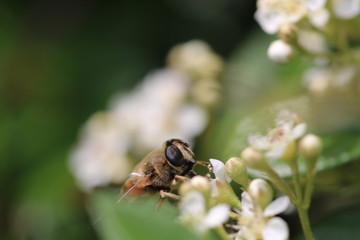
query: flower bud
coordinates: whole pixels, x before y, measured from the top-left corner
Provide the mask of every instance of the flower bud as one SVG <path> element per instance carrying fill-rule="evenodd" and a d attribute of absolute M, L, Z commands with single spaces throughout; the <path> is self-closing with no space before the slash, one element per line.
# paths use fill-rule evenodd
<path fill-rule="evenodd" d="M 316 160 L 320 154 L 320 153 L 322 149 L 322 144 L 321 139 L 317 136 L 313 134 L 307 134 L 300 140 L 299 145 L 299 151 L 301 155 L 303 155 L 304 158 L 309 161 L 316 161 Z"/>
<path fill-rule="evenodd" d="M 281 64 L 287 63 L 292 57 L 293 57 L 294 53 L 292 46 L 282 40 L 274 40 L 270 45 L 268 49 L 267 54 L 270 59 L 276 63 Z"/>
<path fill-rule="evenodd" d="M 192 191 L 197 191 L 201 193 L 205 196 L 209 196 L 210 194 L 210 184 L 207 178 L 202 176 L 195 176 L 190 180 L 186 182 L 185 182 L 180 186 L 179 191 L 180 195 L 184 196 L 185 195 L 189 192 Z"/>
<path fill-rule="evenodd" d="M 296 147 L 297 147 L 295 141 L 290 141 L 287 145 L 284 151 L 284 152 L 281 157 L 281 160 L 286 161 L 284 162 L 290 163 L 296 160 L 297 156 L 297 152 Z"/>
<path fill-rule="evenodd" d="M 265 170 L 267 166 L 266 165 L 262 152 L 253 147 L 248 147 L 242 151 L 241 155 L 241 159 L 243 159 L 246 165 L 251 168 L 258 170 Z"/>
<path fill-rule="evenodd" d="M 211 206 L 214 206 L 220 203 L 225 203 L 231 206 L 236 208 L 241 209 L 241 203 L 231 186 L 228 182 L 213 180 L 210 203 Z"/>
<path fill-rule="evenodd" d="M 327 41 L 324 35 L 316 31 L 308 30 L 302 30 L 298 31 L 298 44 L 306 51 L 313 54 L 320 54 L 326 52 L 328 48 Z"/>
<path fill-rule="evenodd" d="M 295 41 L 297 36 L 297 27 L 293 24 L 283 24 L 280 26 L 279 33 L 278 32 L 280 39 L 284 41 L 285 42 L 290 43 Z"/>
<path fill-rule="evenodd" d="M 247 188 L 249 180 L 248 178 L 247 169 L 246 165 L 243 160 L 237 157 L 231 157 L 225 164 L 225 170 L 232 180 L 241 185 Z"/>
<path fill-rule="evenodd" d="M 247 191 L 253 200 L 255 202 L 260 205 L 262 209 L 265 209 L 268 204 L 272 201 L 273 197 L 273 191 L 271 187 L 265 180 L 261 179 L 255 179 L 250 182 L 250 183 Z"/>

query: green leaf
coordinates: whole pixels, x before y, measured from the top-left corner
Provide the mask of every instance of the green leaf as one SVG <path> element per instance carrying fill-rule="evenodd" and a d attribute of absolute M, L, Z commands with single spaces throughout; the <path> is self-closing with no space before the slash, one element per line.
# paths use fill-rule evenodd
<path fill-rule="evenodd" d="M 102 240 L 116 240 L 121 239 L 125 240 L 148 239 L 170 239 L 174 240 L 179 239 L 203 239 L 193 233 L 185 227 L 180 224 L 177 219 L 177 209 L 168 203 L 165 202 L 159 212 L 155 210 L 156 202 L 157 199 L 149 199 L 146 201 L 136 201 L 132 203 L 129 203 L 125 200 L 118 203 L 112 194 L 107 194 L 103 192 L 98 192 L 92 198 L 91 204 L 93 211 L 95 226 Z"/>
<path fill-rule="evenodd" d="M 342 131 L 329 134 L 323 136 L 322 138 L 324 146 L 323 153 L 319 160 L 318 165 L 318 169 L 323 170 L 333 168 L 342 165 L 351 161 L 356 160 L 360 158 L 360 129 L 354 129 L 352 130 Z"/>

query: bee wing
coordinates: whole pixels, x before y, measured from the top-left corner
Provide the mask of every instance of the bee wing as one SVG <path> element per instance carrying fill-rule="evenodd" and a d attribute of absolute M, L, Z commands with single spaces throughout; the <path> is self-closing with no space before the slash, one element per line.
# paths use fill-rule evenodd
<path fill-rule="evenodd" d="M 131 173 L 129 178 L 124 184 L 121 191 L 122 195 L 117 202 L 119 202 L 124 198 L 130 194 L 135 196 L 138 195 L 144 194 L 147 192 L 143 189 L 147 186 L 151 185 L 151 179 L 150 181 L 151 174 L 145 175 L 144 175 L 137 173 Z"/>
<path fill-rule="evenodd" d="M 139 185 L 137 184 L 135 184 L 131 187 L 124 193 L 122 195 L 117 202 L 118 203 L 124 198 L 133 190 Z"/>

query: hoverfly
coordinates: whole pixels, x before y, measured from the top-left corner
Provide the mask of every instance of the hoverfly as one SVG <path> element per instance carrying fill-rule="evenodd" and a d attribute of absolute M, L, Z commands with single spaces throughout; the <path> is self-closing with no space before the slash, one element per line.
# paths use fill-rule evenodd
<path fill-rule="evenodd" d="M 133 171 L 122 187 L 122 196 L 119 201 L 123 198 L 131 201 L 134 198 L 145 195 L 149 195 L 159 192 L 162 198 L 168 197 L 171 198 L 179 199 L 180 197 L 170 192 L 174 179 L 182 179 L 187 178 L 184 176 L 192 177 L 196 175 L 192 169 L 195 164 L 199 164 L 208 166 L 208 164 L 204 162 L 195 161 L 195 155 L 189 147 L 189 143 L 179 139 L 174 138 L 166 141 L 161 148 L 150 153 L 137 165 L 135 167 Z"/>

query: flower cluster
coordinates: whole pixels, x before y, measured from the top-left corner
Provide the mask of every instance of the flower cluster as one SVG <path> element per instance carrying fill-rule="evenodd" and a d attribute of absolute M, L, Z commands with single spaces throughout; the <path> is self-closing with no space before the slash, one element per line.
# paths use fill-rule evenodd
<path fill-rule="evenodd" d="M 181 215 L 180 220 L 200 235 L 204 235 L 210 229 L 214 228 L 222 235 L 226 234 L 230 238 L 234 238 L 238 240 L 256 239 L 275 240 L 286 240 L 289 236 L 289 231 L 286 222 L 280 218 L 275 216 L 287 209 L 290 203 L 288 197 L 284 196 L 272 201 L 273 197 L 273 191 L 270 185 L 262 179 L 254 179 L 250 183 L 243 187 L 244 190 L 241 195 L 241 203 L 229 184 L 231 180 L 229 174 L 236 172 L 238 176 L 242 174 L 242 179 L 248 178 L 246 171 L 239 158 L 232 158 L 227 161 L 225 165 L 221 161 L 214 159 L 210 160 L 214 170 L 215 178 L 211 179 L 199 176 L 195 177 L 181 185 L 180 192 L 183 197 L 180 204 Z M 230 218 L 237 219 L 236 225 L 232 224 L 226 224 Z M 230 225 L 230 230 L 228 234 L 222 226 Z M 240 162 L 234 166 L 234 161 Z"/>
<path fill-rule="evenodd" d="M 264 136 L 259 134 L 250 135 L 248 139 L 250 146 L 241 153 L 241 157 L 249 167 L 257 171 L 257 173 L 271 181 L 280 191 L 287 195 L 298 211 L 302 226 L 307 239 L 313 239 L 312 233 L 309 231 L 310 225 L 307 213 L 310 205 L 313 188 L 313 181 L 316 171 L 316 163 L 322 148 L 322 144 L 320 138 L 313 134 L 306 134 L 306 124 L 301 121 L 298 115 L 292 113 L 287 110 L 280 112 L 276 120 L 276 127 L 270 130 L 268 134 Z M 290 168 L 290 174 L 293 181 L 292 185 L 282 179 L 276 170 L 272 167 L 276 161 L 281 161 Z M 300 170 L 300 159 L 304 160 L 305 175 L 303 178 Z"/>
<path fill-rule="evenodd" d="M 269 166 L 275 161 L 281 160 L 287 164 L 292 165 L 296 163 L 300 153 L 306 160 L 309 159 L 308 147 L 304 147 L 307 137 L 313 134 L 309 134 L 305 135 L 307 127 L 306 123 L 302 122 L 299 116 L 287 110 L 284 110 L 280 112 L 275 120 L 275 128 L 269 130 L 268 135 L 262 135 L 258 133 L 249 136 L 248 141 L 250 146 L 243 150 L 240 157 L 246 162 L 247 166 L 253 169 L 267 172 L 270 167 Z M 319 139 L 316 141 L 312 142 L 311 146 L 318 149 L 318 153 L 321 151 L 321 143 Z M 310 158 L 312 158 L 316 158 L 316 156 Z"/>
<path fill-rule="evenodd" d="M 358 60 L 358 50 L 351 47 L 350 41 L 354 41 L 359 36 L 355 34 L 358 30 L 358 21 L 352 20 L 360 16 L 360 0 L 296 0 L 292 1 L 282 0 L 258 0 L 255 18 L 266 33 L 271 34 L 278 34 L 280 39 L 273 41 L 268 48 L 268 57 L 275 62 L 283 64 L 288 62 L 297 54 L 301 54 L 308 57 L 313 60 L 314 66 L 305 73 L 305 84 L 312 93 L 323 93 L 331 89 L 346 85 L 354 79 L 356 74 L 356 67 Z"/>
<path fill-rule="evenodd" d="M 293 160 L 295 153 L 295 141 L 304 135 L 306 128 L 306 123 L 300 123 L 298 117 L 287 110 L 283 110 L 285 111 L 280 112 L 278 116 L 275 121 L 276 123 L 276 128 L 270 130 L 268 134 L 265 136 L 258 134 L 254 134 L 249 136 L 249 142 L 252 147 L 258 150 L 263 150 L 265 153 L 265 157 L 269 159 L 274 159 Z"/>
<path fill-rule="evenodd" d="M 203 131 L 207 125 L 208 119 L 208 112 L 218 99 L 218 78 L 222 68 L 222 59 L 214 53 L 206 43 L 196 40 L 176 46 L 169 53 L 169 65 L 163 69 L 152 72 L 146 76 L 140 84 L 130 93 L 117 95 L 112 97 L 107 110 L 93 115 L 83 127 L 78 144 L 74 148 L 70 158 L 70 166 L 82 189 L 88 191 L 96 187 L 106 185 L 110 183 L 119 183 L 126 178 L 130 168 L 133 164 L 131 158 L 138 159 L 142 157 L 149 151 L 157 147 L 166 139 L 177 137 L 191 141 Z M 199 89 L 209 92 L 206 94 L 197 92 L 193 89 Z M 201 97 L 208 97 L 206 100 Z"/>
<path fill-rule="evenodd" d="M 212 107 L 218 103 L 221 95 L 220 90 L 221 90 L 221 86 L 219 82 L 219 75 L 221 74 L 223 67 L 223 60 L 211 50 L 210 46 L 203 42 L 198 40 L 194 40 L 183 44 L 179 44 L 172 49 L 168 57 L 168 63 L 170 67 L 187 74 L 192 80 L 193 85 L 191 91 L 191 95 L 198 103 L 207 107 Z"/>
<path fill-rule="evenodd" d="M 214 174 L 214 178 L 197 176 L 183 183 L 180 187 L 179 191 L 182 197 L 180 205 L 181 214 L 180 220 L 202 235 L 213 227 L 223 239 L 250 240 L 258 239 L 271 240 L 284 240 L 289 239 L 289 230 L 286 222 L 277 215 L 287 210 L 291 202 L 298 210 L 303 229 L 309 229 L 309 221 L 306 216 L 310 203 L 316 166 L 316 161 L 320 154 L 321 148 L 321 140 L 315 135 L 306 133 L 306 124 L 300 121 L 298 116 L 284 109 L 275 120 L 276 127 L 270 130 L 268 134 L 264 136 L 259 134 L 249 135 L 250 146 L 243 151 L 240 157 L 232 157 L 225 163 L 215 159 L 210 159 Z M 281 160 L 291 167 L 294 185 L 290 186 L 288 182 L 281 178 L 272 167 L 273 160 Z M 270 184 L 262 178 L 249 179 L 248 168 L 255 169 L 260 172 L 262 176 L 275 185 L 284 195 L 274 199 L 274 193 Z M 307 172 L 305 181 L 301 180 L 298 164 L 299 154 L 305 161 Z M 241 198 L 236 195 L 234 190 L 230 184 L 232 180 L 241 186 Z M 307 239 L 311 239 L 311 232 L 305 232 Z"/>
<path fill-rule="evenodd" d="M 206 204 L 204 196 L 199 192 L 195 191 L 191 191 L 186 194 L 183 199 L 180 206 L 181 213 L 180 218 L 181 221 L 188 225 L 200 234 L 204 234 L 208 230 L 215 227 L 220 225 L 227 221 L 229 217 L 227 212 L 230 210 L 229 205 L 223 204 L 219 204 L 215 206 L 208 210 Z"/>

